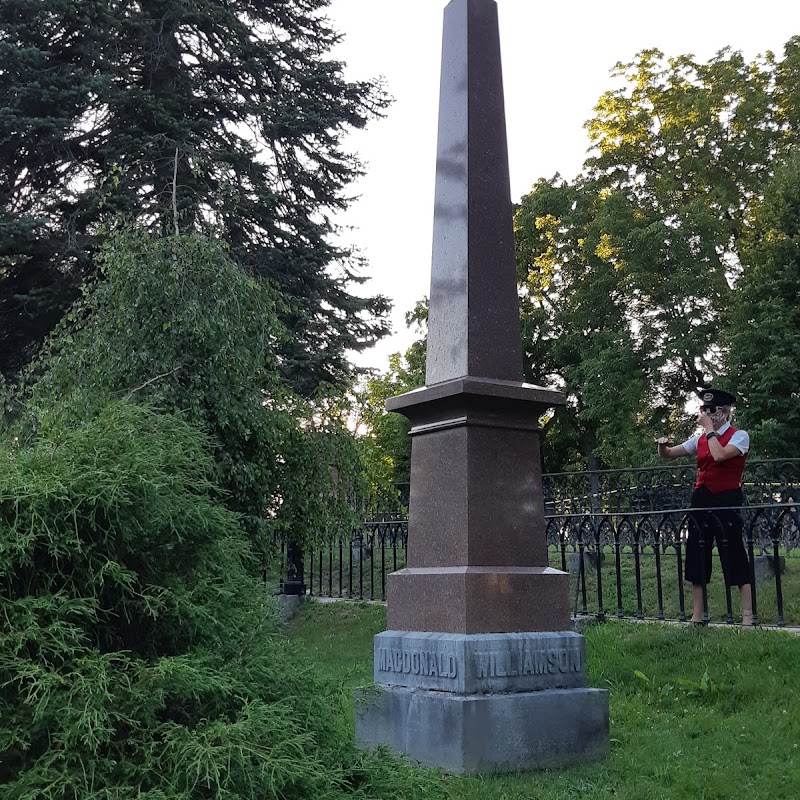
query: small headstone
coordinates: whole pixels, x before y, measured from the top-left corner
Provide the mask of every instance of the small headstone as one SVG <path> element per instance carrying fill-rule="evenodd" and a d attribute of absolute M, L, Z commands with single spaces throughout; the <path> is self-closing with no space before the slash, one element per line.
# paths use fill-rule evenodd
<path fill-rule="evenodd" d="M 605 557 L 604 553 L 593 550 L 585 550 L 583 554 L 584 570 L 585 574 L 592 573 L 596 573 L 598 560 L 602 568 Z M 568 568 L 571 575 L 578 575 L 580 572 L 581 554 L 578 552 L 572 552 L 568 554 Z"/>
<path fill-rule="evenodd" d="M 759 556 L 755 556 L 753 563 L 755 579 L 756 583 L 762 583 L 766 581 L 774 580 L 776 573 L 776 568 L 775 557 L 771 555 L 763 555 Z M 786 566 L 786 558 L 781 555 L 778 559 L 778 568 L 781 575 L 785 574 Z"/>

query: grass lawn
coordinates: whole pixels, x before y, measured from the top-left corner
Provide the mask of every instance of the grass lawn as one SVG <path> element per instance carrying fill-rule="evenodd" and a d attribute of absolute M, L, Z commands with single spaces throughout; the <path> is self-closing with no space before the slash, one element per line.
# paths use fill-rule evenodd
<path fill-rule="evenodd" d="M 470 800 L 542 800 L 618 798 L 628 800 L 710 800 L 714 798 L 775 799 L 797 800 L 800 790 L 800 638 L 778 632 L 699 628 L 612 621 L 586 629 L 589 685 L 610 690 L 611 756 L 606 762 L 563 770 L 492 777 L 441 777 L 442 796 Z M 386 628 L 384 606 L 342 602 L 326 604 L 310 603 L 287 627 L 288 633 L 315 667 L 346 686 L 347 692 L 372 680 L 372 636 Z"/>

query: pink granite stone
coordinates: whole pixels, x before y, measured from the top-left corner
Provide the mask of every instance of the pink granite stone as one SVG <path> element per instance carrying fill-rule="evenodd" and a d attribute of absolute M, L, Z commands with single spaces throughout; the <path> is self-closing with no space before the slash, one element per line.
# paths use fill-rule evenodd
<path fill-rule="evenodd" d="M 472 567 L 408 568 L 389 575 L 387 586 L 387 627 L 391 630 L 424 631 L 465 634 L 544 631 L 563 631 L 571 628 L 568 601 L 568 574 L 545 567 Z"/>

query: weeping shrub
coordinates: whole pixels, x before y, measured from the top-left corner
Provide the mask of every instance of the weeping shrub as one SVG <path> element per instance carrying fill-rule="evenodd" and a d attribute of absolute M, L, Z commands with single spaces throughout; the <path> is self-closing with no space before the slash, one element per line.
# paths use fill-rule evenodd
<path fill-rule="evenodd" d="M 280 299 L 266 280 L 253 277 L 231 260 L 222 243 L 202 234 L 155 236 L 142 229 L 128 226 L 110 236 L 98 255 L 98 279 L 83 288 L 83 294 L 51 336 L 17 392 L 15 433 L 26 438 L 46 426 L 64 427 L 87 421 L 112 398 L 143 402 L 160 411 L 180 414 L 214 441 L 212 454 L 228 508 L 236 511 L 256 550 L 263 554 L 288 535 L 301 544 L 353 523 L 347 494 L 358 481 L 360 468 L 355 442 L 326 402 L 297 397 L 281 379 L 279 345 L 288 335 L 279 318 Z"/>
<path fill-rule="evenodd" d="M 345 726 L 341 692 L 302 666 L 276 628 L 265 593 L 251 577 L 251 551 L 236 514 L 224 506 L 214 480 L 216 469 L 204 436 L 178 417 L 127 402 L 115 402 L 75 429 L 42 431 L 34 444 L 7 448 L 0 456 L 0 784 L 8 800 L 124 800 L 238 799 L 421 798 L 433 796 L 436 783 L 426 772 L 410 771 L 393 759 L 358 753 Z"/>

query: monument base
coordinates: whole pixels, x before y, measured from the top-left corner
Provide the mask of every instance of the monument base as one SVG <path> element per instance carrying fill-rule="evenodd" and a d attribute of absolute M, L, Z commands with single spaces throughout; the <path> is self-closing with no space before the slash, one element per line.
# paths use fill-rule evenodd
<path fill-rule="evenodd" d="M 455 773 L 520 771 L 554 767 L 603 759 L 609 752 L 608 691 L 586 688 L 585 637 L 570 631 L 485 634 L 460 634 L 389 630 L 374 636 L 374 688 L 360 690 L 356 697 L 356 735 L 358 746 L 367 749 L 382 745 L 429 766 L 438 766 Z"/>
<path fill-rule="evenodd" d="M 392 752 L 405 755 L 427 766 L 437 766 L 453 773 L 499 773 L 562 767 L 578 763 L 602 760 L 609 752 L 608 691 L 591 688 L 561 689 L 503 694 L 465 695 L 403 687 L 379 685 L 358 691 L 356 697 L 356 737 L 358 746 L 366 750 L 385 744 Z"/>

